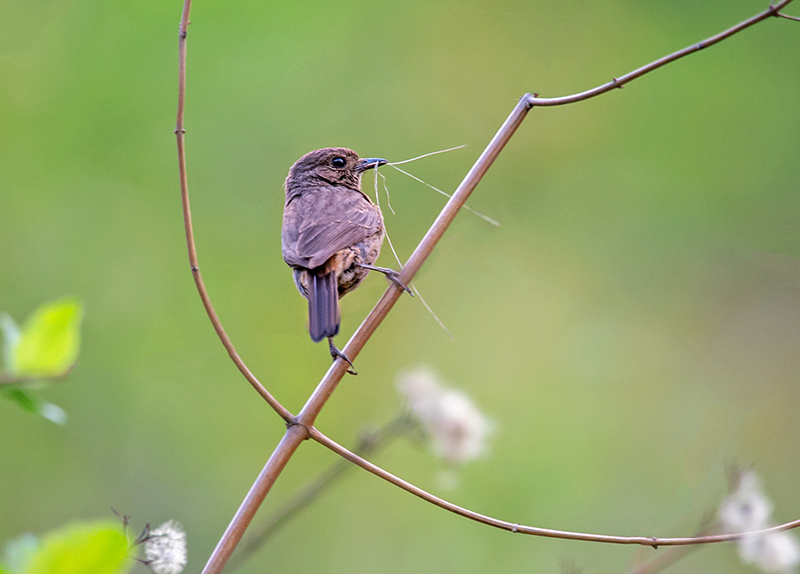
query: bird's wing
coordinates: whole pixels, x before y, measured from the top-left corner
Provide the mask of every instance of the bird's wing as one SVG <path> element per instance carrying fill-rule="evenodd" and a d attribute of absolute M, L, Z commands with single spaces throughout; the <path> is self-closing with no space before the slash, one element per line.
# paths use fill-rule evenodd
<path fill-rule="evenodd" d="M 365 203 L 350 208 L 345 215 L 330 216 L 317 220 L 304 222 L 301 226 L 296 246 L 296 252 L 299 257 L 308 260 L 307 268 L 312 269 L 321 266 L 338 251 L 361 241 L 367 237 L 378 232 L 382 224 L 380 214 L 372 204 Z"/>

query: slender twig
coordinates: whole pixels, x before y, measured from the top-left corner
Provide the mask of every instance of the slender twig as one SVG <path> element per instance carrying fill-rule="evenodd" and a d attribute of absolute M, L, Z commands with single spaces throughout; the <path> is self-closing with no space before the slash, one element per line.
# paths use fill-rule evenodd
<path fill-rule="evenodd" d="M 653 557 L 646 561 L 642 561 L 632 567 L 627 574 L 656 574 L 668 568 L 695 551 L 704 547 L 703 545 L 695 545 L 673 546 L 664 549 Z M 693 537 L 704 537 L 722 532 L 719 521 L 715 519 L 716 509 L 707 512 L 702 520 L 698 530 Z"/>
<path fill-rule="evenodd" d="M 180 32 L 179 57 L 179 94 L 177 136 L 184 218 L 190 263 L 197 288 L 214 328 L 235 364 L 255 389 L 287 423 L 287 431 L 253 485 L 203 570 L 203 574 L 214 574 L 221 571 L 269 490 L 301 442 L 316 433 L 315 439 L 344 456 L 344 452 L 321 440 L 322 435 L 312 428 L 317 416 L 347 370 L 347 364 L 341 359 L 333 363 L 297 417 L 293 417 L 259 382 L 239 357 L 216 315 L 200 275 L 192 232 L 185 161 L 183 120 L 185 89 L 186 34 L 191 0 L 185 0 Z M 714 44 L 770 16 L 774 16 L 792 0 L 783 0 L 753 18 L 703 42 L 682 50 L 592 90 L 560 98 L 542 98 L 528 93 L 522 98 L 466 176 L 424 237 L 399 275 L 400 283 L 409 284 L 477 185 L 533 106 L 558 105 L 580 101 L 609 91 L 679 58 Z M 520 526 L 477 514 L 427 494 L 428 499 L 459 514 L 508 530 L 546 536 L 627 544 L 662 545 L 692 544 L 736 539 L 740 535 L 727 535 L 720 537 L 657 539 L 642 537 L 620 537 L 584 534 Z M 392 283 L 342 351 L 354 360 L 401 295 L 403 289 Z M 393 482 L 424 498 L 417 488 L 395 477 Z M 797 521 L 762 532 L 775 532 L 800 525 Z M 377 474 L 389 480 L 390 474 L 373 467 Z"/>
<path fill-rule="evenodd" d="M 45 381 L 60 382 L 66 379 L 77 364 L 73 364 L 63 372 L 47 375 L 17 375 L 9 373 L 0 373 L 0 386 L 5 385 L 15 385 Z"/>
<path fill-rule="evenodd" d="M 312 503 L 347 472 L 356 468 L 347 460 L 342 458 L 322 473 L 269 518 L 240 546 L 239 550 L 228 563 L 228 570 L 234 570 L 240 566 L 292 519 Z M 379 428 L 362 435 L 354 451 L 363 456 L 374 455 L 388 446 L 394 440 L 401 437 L 414 427 L 406 413 L 396 418 Z"/>
<path fill-rule="evenodd" d="M 438 507 L 482 524 L 517 533 L 553 538 L 631 545 L 638 545 L 654 547 L 665 546 L 679 546 L 725 542 L 736 540 L 748 535 L 762 535 L 771 534 L 800 527 L 800 519 L 767 529 L 743 533 L 709 535 L 690 537 L 667 538 L 638 536 L 619 536 L 585 533 L 528 526 L 498 519 L 459 506 L 440 498 L 417 487 L 360 457 L 326 436 L 314 427 L 310 431 L 310 437 L 317 442 L 367 471 Z"/>
<path fill-rule="evenodd" d="M 800 17 L 793 16 L 781 13 L 776 13 L 776 16 L 790 20 L 800 22 Z"/>
<path fill-rule="evenodd" d="M 528 100 L 531 106 L 554 106 L 574 103 L 594 97 L 615 89 L 621 88 L 626 84 L 669 63 L 713 45 L 732 36 L 745 29 L 771 17 L 782 16 L 779 11 L 794 0 L 783 0 L 770 6 L 765 10 L 748 19 L 709 38 L 654 61 L 602 85 L 586 91 L 570 95 L 550 98 L 540 98 L 536 95 L 530 96 Z"/>
<path fill-rule="evenodd" d="M 703 547 L 700 545 L 687 545 L 685 546 L 676 546 L 666 549 L 658 554 L 652 559 L 637 565 L 630 569 L 628 574 L 656 574 L 665 570 L 698 549 Z M 716 529 L 708 529 L 698 533 L 696 536 L 699 537 L 710 535 Z"/>
<path fill-rule="evenodd" d="M 179 84 L 177 118 L 175 133 L 177 137 L 181 193 L 185 232 L 190 266 L 196 286 L 210 320 L 223 345 L 236 366 L 253 387 L 287 424 L 294 421 L 293 415 L 278 402 L 257 379 L 241 359 L 221 323 L 211 302 L 200 272 L 193 233 L 188 191 L 188 183 L 185 154 L 185 137 L 184 120 L 186 77 L 186 46 L 191 0 L 185 0 L 179 31 Z"/>

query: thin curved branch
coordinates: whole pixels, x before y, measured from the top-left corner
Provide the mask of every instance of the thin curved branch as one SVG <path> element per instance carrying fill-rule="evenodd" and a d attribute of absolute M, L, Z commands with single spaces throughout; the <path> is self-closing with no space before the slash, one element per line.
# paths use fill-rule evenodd
<path fill-rule="evenodd" d="M 209 318 L 219 338 L 236 366 L 253 387 L 284 421 L 290 423 L 294 421 L 294 416 L 275 399 L 257 379 L 241 359 L 221 323 L 211 302 L 200 272 L 195 245 L 188 191 L 188 183 L 185 152 L 185 137 L 184 120 L 186 77 L 186 46 L 191 0 L 185 0 L 181 20 L 179 34 L 179 84 L 177 118 L 175 133 L 177 138 L 181 193 L 184 223 L 190 266 L 197 289 Z"/>
<path fill-rule="evenodd" d="M 703 548 L 703 545 L 696 545 L 674 546 L 656 554 L 652 559 L 636 565 L 629 570 L 627 574 L 656 574 L 666 569 L 697 550 Z M 699 537 L 708 535 L 703 532 L 696 534 Z M 714 530 L 710 529 L 707 531 L 711 532 Z"/>
<path fill-rule="evenodd" d="M 570 95 L 550 98 L 541 98 L 535 94 L 529 97 L 528 101 L 531 106 L 558 106 L 582 101 L 622 87 L 626 84 L 669 63 L 713 45 L 770 17 L 788 17 L 778 12 L 794 0 L 782 0 L 756 15 L 728 29 L 702 41 L 654 61 L 602 85 L 586 91 Z"/>
<path fill-rule="evenodd" d="M 776 13 L 776 16 L 790 20 L 800 22 L 800 17 L 793 16 L 781 13 Z"/>
<path fill-rule="evenodd" d="M 511 532 L 543 537 L 617 544 L 649 546 L 655 548 L 662 546 L 680 546 L 727 542 L 737 540 L 745 536 L 771 534 L 800 527 L 800 519 L 766 529 L 744 533 L 722 534 L 688 537 L 668 538 L 637 536 L 619 536 L 585 533 L 528 526 L 502 520 L 473 511 L 444 500 L 396 476 L 364 459 L 332 440 L 315 428 L 311 428 L 309 432 L 312 439 L 339 455 L 371 473 L 438 507 L 482 524 Z"/>

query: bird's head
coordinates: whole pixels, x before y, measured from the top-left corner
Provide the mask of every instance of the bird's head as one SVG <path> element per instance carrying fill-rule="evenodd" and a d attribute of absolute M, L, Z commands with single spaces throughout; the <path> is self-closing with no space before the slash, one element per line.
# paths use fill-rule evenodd
<path fill-rule="evenodd" d="M 290 170 L 285 183 L 287 196 L 307 186 L 328 185 L 341 186 L 360 191 L 361 176 L 364 171 L 387 163 L 385 159 L 375 158 L 360 159 L 357 153 L 347 148 L 323 148 L 308 153 L 297 160 Z"/>

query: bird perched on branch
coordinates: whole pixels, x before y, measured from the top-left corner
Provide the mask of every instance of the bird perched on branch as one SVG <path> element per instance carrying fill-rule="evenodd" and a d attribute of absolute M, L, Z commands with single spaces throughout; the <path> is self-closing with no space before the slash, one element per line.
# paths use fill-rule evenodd
<path fill-rule="evenodd" d="M 378 257 L 385 233 L 381 211 L 361 189 L 361 175 L 365 171 L 387 163 L 385 159 L 373 158 L 361 159 L 354 151 L 344 148 L 324 148 L 307 153 L 292 166 L 285 182 L 285 200 L 281 238 L 283 259 L 292 269 L 297 290 L 308 300 L 310 336 L 315 343 L 327 337 L 332 358 L 342 358 L 350 364 L 350 373 L 355 374 L 352 363 L 333 343 L 333 337 L 338 333 L 340 324 L 339 298 L 357 287 L 371 270 L 379 271 L 411 293 L 409 289 L 401 284 L 394 270 L 372 266 Z"/>

